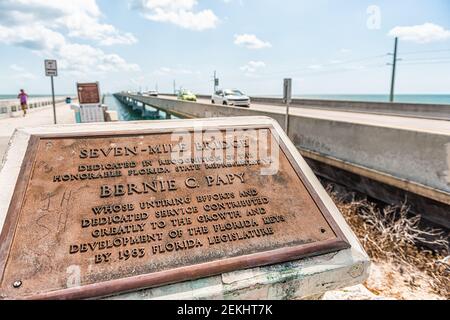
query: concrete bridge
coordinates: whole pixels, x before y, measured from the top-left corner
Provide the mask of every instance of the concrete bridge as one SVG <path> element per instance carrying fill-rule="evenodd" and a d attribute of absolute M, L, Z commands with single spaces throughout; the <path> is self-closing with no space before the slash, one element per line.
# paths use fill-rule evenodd
<path fill-rule="evenodd" d="M 295 100 L 291 111 L 289 136 L 317 175 L 359 191 L 384 202 L 398 204 L 407 201 L 413 212 L 420 214 L 429 222 L 450 228 L 450 105 L 401 104 L 350 102 L 314 100 Z M 143 104 L 182 118 L 200 118 L 261 115 L 271 117 L 284 126 L 285 108 L 279 99 L 263 98 L 253 98 L 251 108 L 243 108 L 211 104 L 207 96 L 201 96 L 197 103 L 176 100 L 175 96 L 146 97 L 125 93 L 118 93 L 114 96 L 129 105 Z"/>
<path fill-rule="evenodd" d="M 140 112 L 143 117 L 149 117 L 159 119 L 162 117 L 166 119 L 171 119 L 172 115 L 164 110 L 155 107 L 149 104 L 144 101 L 140 101 L 136 99 L 132 99 L 128 97 L 120 95 L 114 95 L 123 104 L 127 106 L 136 112 Z"/>

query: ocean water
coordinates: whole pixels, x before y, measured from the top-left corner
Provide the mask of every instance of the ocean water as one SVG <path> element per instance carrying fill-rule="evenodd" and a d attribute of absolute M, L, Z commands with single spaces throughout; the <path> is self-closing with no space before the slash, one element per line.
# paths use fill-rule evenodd
<path fill-rule="evenodd" d="M 414 103 L 437 104 L 450 104 L 450 94 L 422 94 L 418 95 L 410 94 L 400 94 L 395 96 L 394 102 L 405 103 Z M 366 95 L 346 95 L 342 94 L 336 95 L 330 95 L 307 95 L 295 96 L 295 98 L 315 99 L 336 100 L 357 101 L 380 102 L 389 102 L 389 95 L 380 94 Z"/>

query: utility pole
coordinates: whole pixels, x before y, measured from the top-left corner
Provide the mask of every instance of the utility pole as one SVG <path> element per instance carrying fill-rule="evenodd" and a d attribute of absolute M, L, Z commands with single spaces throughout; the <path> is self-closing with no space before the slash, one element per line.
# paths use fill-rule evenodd
<path fill-rule="evenodd" d="M 292 79 L 288 78 L 286 78 L 285 80 L 284 78 L 283 89 L 283 100 L 286 105 L 285 127 L 285 131 L 288 136 L 289 136 L 289 112 L 290 106 L 292 99 Z"/>
<path fill-rule="evenodd" d="M 394 53 L 391 55 L 393 55 L 392 72 L 391 84 L 390 95 L 390 101 L 391 103 L 394 102 L 395 83 L 396 69 L 396 65 L 398 60 L 397 57 L 398 41 L 398 37 L 395 38 Z"/>
<path fill-rule="evenodd" d="M 173 92 L 175 96 L 176 93 L 176 80 L 173 80 Z"/>
<path fill-rule="evenodd" d="M 213 78 L 214 84 L 214 94 L 217 90 L 217 88 L 219 84 L 219 79 L 217 78 L 217 74 L 215 70 L 214 72 L 214 80 Z"/>

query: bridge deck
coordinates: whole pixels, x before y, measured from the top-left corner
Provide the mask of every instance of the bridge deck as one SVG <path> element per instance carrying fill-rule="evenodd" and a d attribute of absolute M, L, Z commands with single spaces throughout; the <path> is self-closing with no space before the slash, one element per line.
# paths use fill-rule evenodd
<path fill-rule="evenodd" d="M 53 124 L 53 107 L 51 105 L 40 108 L 27 110 L 27 114 L 25 118 L 19 114 L 17 117 L 15 117 L 0 119 L 0 163 L 7 148 L 9 140 L 16 129 L 26 127 L 34 127 L 44 125 L 49 125 Z M 58 124 L 66 124 L 75 123 L 75 119 L 74 112 L 70 109 L 70 105 L 63 103 L 56 104 L 56 116 Z"/>
<path fill-rule="evenodd" d="M 290 115 L 335 121 L 341 121 L 366 125 L 388 127 L 398 129 L 417 131 L 437 134 L 450 135 L 450 121 L 398 116 L 388 115 L 370 114 L 359 112 L 335 111 L 302 107 L 292 107 L 290 110 Z M 286 114 L 286 108 L 278 105 L 273 105 L 252 103 L 250 107 L 251 110 L 281 114 Z M 198 103 L 207 104 L 211 104 L 210 99 L 198 99 Z M 159 98 L 172 100 L 176 100 L 176 97 L 170 96 L 160 96 Z"/>

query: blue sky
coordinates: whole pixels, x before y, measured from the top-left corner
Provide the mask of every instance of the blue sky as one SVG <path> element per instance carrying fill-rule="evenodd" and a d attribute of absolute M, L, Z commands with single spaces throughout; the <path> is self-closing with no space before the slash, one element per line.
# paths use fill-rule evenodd
<path fill-rule="evenodd" d="M 43 59 L 57 58 L 60 68 L 55 90 L 60 93 L 74 93 L 76 81 L 99 81 L 103 91 L 152 89 L 157 85 L 160 92 L 172 92 L 174 79 L 177 85 L 201 93 L 211 93 L 213 71 L 217 71 L 222 87 L 236 87 L 250 94 L 268 95 L 281 94 L 283 77 L 293 77 L 295 94 L 356 94 L 385 93 L 389 92 L 391 69 L 386 64 L 393 59 L 386 54 L 393 50 L 394 35 L 400 36 L 397 93 L 450 93 L 450 0 L 410 0 L 382 1 L 348 0 L 344 1 L 328 0 L 305 1 L 301 0 L 107 0 L 0 0 L 0 94 L 13 93 L 23 87 L 31 93 L 49 93 L 50 81 L 43 74 Z"/>

